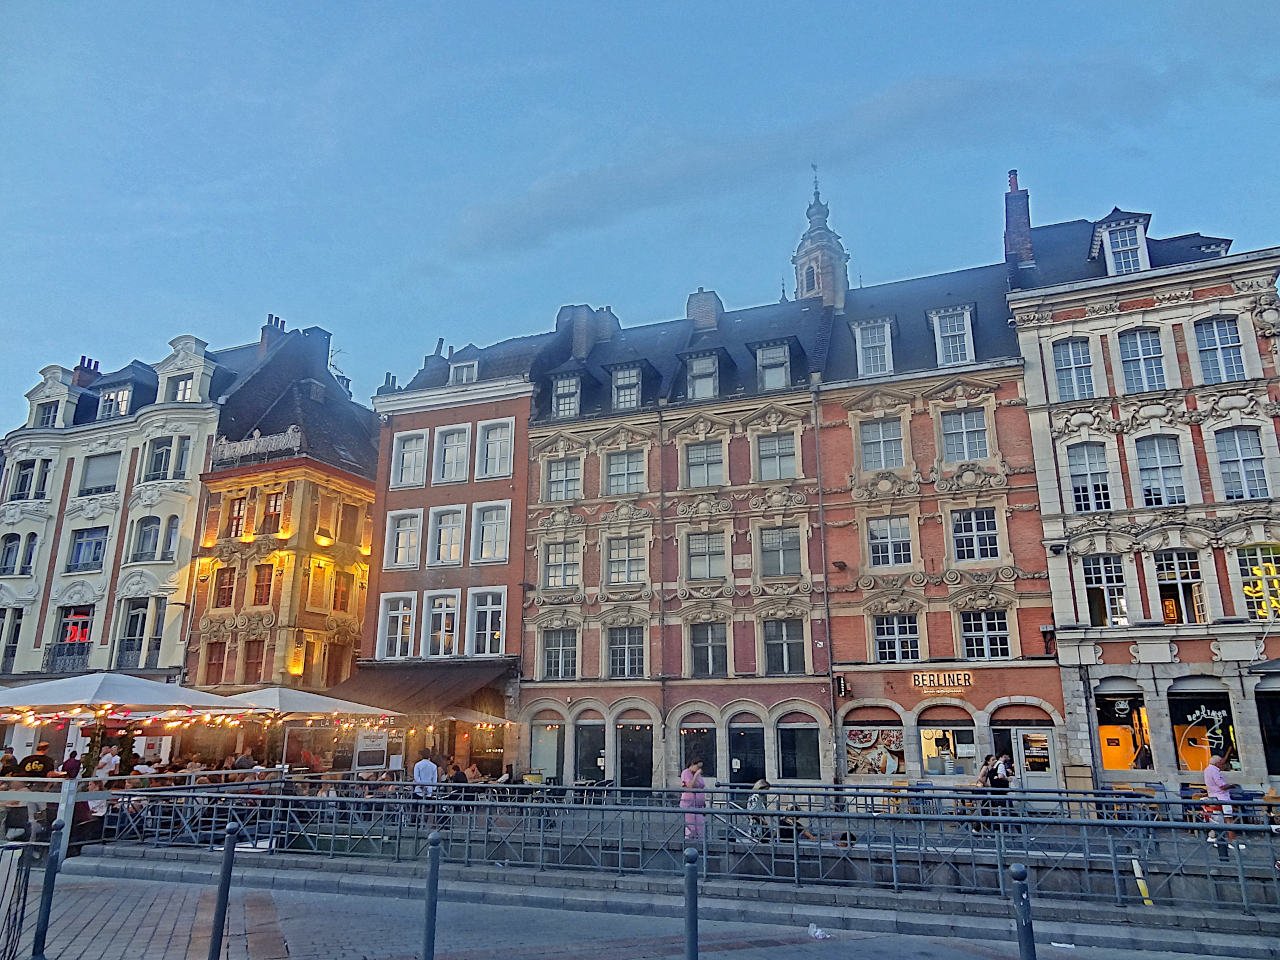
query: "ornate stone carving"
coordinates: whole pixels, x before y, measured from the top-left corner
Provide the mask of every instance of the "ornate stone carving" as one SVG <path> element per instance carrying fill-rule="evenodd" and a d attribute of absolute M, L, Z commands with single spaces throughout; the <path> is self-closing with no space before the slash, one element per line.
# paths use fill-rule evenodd
<path fill-rule="evenodd" d="M 138 598 L 150 596 L 159 591 L 159 583 L 155 576 L 145 570 L 134 570 L 121 580 L 117 589 L 117 597 L 122 598 Z"/>
<path fill-rule="evenodd" d="M 704 439 L 713 432 L 725 433 L 731 432 L 733 427 L 732 421 L 708 413 L 698 413 L 685 419 L 671 428 L 670 432 L 671 436 L 690 436 Z"/>
<path fill-rule="evenodd" d="M 653 519 L 653 513 L 649 510 L 637 506 L 627 501 L 621 501 L 616 504 L 613 510 L 605 513 L 600 518 L 602 523 L 624 523 L 636 521 L 649 520 Z"/>
<path fill-rule="evenodd" d="M 625 423 L 616 425 L 593 438 L 592 446 L 597 448 L 610 447 L 626 447 L 632 444 L 653 441 L 653 433 L 631 424 Z"/>
<path fill-rule="evenodd" d="M 703 606 L 681 613 L 680 618 L 690 624 L 720 622 L 731 619 L 731 612 L 718 606 Z"/>
<path fill-rule="evenodd" d="M 1053 316 L 1051 311 L 1036 311 L 1015 314 L 1015 325 L 1021 327 L 1031 327 L 1045 325 L 1049 324 L 1053 322 Z"/>
<path fill-rule="evenodd" d="M 96 587 L 82 579 L 76 579 L 55 593 L 55 599 L 58 605 L 81 605 L 99 602 L 106 594 L 106 584 L 104 583 Z"/>
<path fill-rule="evenodd" d="M 276 625 L 276 615 L 272 610 L 259 613 L 240 613 L 235 616 L 234 621 L 235 628 L 241 638 L 251 640 L 266 639 L 270 630 Z"/>
<path fill-rule="evenodd" d="M 980 610 L 997 609 L 1009 607 L 1015 599 L 1006 592 L 994 589 L 990 586 L 982 584 L 970 587 L 948 598 L 949 603 L 956 609 L 963 610 Z"/>
<path fill-rule="evenodd" d="M 582 587 L 576 587 L 558 591 L 540 592 L 534 596 L 533 603 L 538 606 L 581 605 L 587 601 L 587 597 Z"/>
<path fill-rule="evenodd" d="M 332 642 L 353 645 L 358 644 L 362 633 L 362 626 L 359 620 L 354 617 L 346 616 L 328 616 L 325 620 L 325 628 L 328 639 Z"/>
<path fill-rule="evenodd" d="M 863 502 L 878 499 L 913 496 L 920 494 L 920 484 L 923 479 L 918 473 L 914 473 L 911 478 L 906 478 L 889 471 L 883 471 L 875 474 L 861 485 L 850 479 L 850 495 L 855 502 Z"/>
<path fill-rule="evenodd" d="M 0 506 L 0 523 L 9 526 L 15 525 L 24 519 L 42 520 L 49 518 L 50 505 L 48 501 L 11 501 Z"/>
<path fill-rule="evenodd" d="M 583 517 L 573 513 L 566 508 L 557 508 L 537 522 L 540 529 L 551 529 L 559 527 L 568 527 L 584 525 L 585 521 Z"/>
<path fill-rule="evenodd" d="M 875 615 L 887 615 L 916 613 L 923 609 L 924 604 L 917 598 L 905 593 L 890 593 L 870 597 L 863 603 L 863 607 L 866 612 Z"/>
<path fill-rule="evenodd" d="M 92 521 L 105 512 L 118 510 L 120 506 L 120 496 L 118 493 L 80 497 L 70 500 L 63 514 L 68 518 L 81 516 L 88 521 Z"/>
<path fill-rule="evenodd" d="M 1116 301 L 1109 302 L 1092 303 L 1085 305 L 1085 318 L 1091 318 L 1116 314 L 1120 313 L 1120 304 Z"/>
<path fill-rule="evenodd" d="M 939 478 L 935 484 L 936 491 L 944 493 L 997 488 L 1007 486 L 1008 466 L 1002 460 L 994 469 L 985 467 L 978 463 L 966 462 L 958 464 L 950 477 Z"/>
<path fill-rule="evenodd" d="M 1193 299 L 1194 295 L 1194 291 L 1190 289 L 1183 289 L 1185 290 L 1172 291 L 1155 295 L 1154 299 L 1156 306 L 1166 306 L 1189 301 Z"/>
<path fill-rule="evenodd" d="M 650 616 L 648 611 L 635 608 L 623 607 L 605 611 L 599 618 L 599 622 L 606 627 L 645 626 L 650 622 Z"/>
<path fill-rule="evenodd" d="M 598 601 L 602 603 L 613 602 L 633 602 L 652 599 L 653 593 L 652 588 L 649 584 L 635 589 L 603 587 L 598 596 Z"/>
<path fill-rule="evenodd" d="M 856 395 L 842 405 L 849 411 L 879 415 L 889 410 L 912 406 L 915 398 L 910 394 L 887 387 L 878 387 Z M 828 425 L 841 425 L 839 424 L 823 424 Z"/>
<path fill-rule="evenodd" d="M 805 620 L 811 618 L 812 610 L 808 604 L 794 602 L 766 604 L 757 611 L 757 616 L 763 620 L 801 619 Z"/>
<path fill-rule="evenodd" d="M 682 517 L 688 517 L 698 519 L 704 519 L 731 512 L 732 506 L 731 501 L 718 499 L 709 494 L 704 494 L 689 501 L 681 502 L 677 507 L 677 516 Z"/>
<path fill-rule="evenodd" d="M 1178 417 L 1185 422 L 1200 424 L 1228 417 L 1236 413 L 1245 416 L 1257 416 L 1261 412 L 1266 399 L 1265 392 L 1258 394 L 1247 394 L 1236 392 L 1224 393 L 1197 393 L 1198 405 L 1196 409 L 1185 411 Z"/>
<path fill-rule="evenodd" d="M 272 536 L 262 536 L 249 541 L 244 541 L 236 539 L 224 539 L 217 541 L 212 549 L 213 557 L 224 563 L 229 563 L 235 561 L 250 561 L 262 558 L 274 552 L 279 547 L 279 542 Z"/>
<path fill-rule="evenodd" d="M 791 582 L 754 583 L 746 592 L 754 596 L 785 596 L 807 594 L 813 592 L 813 585 L 804 579 Z"/>
<path fill-rule="evenodd" d="M 1274 289 L 1275 285 L 1274 281 L 1266 276 L 1258 276 L 1233 281 L 1233 287 L 1237 293 L 1245 293 L 1262 290 Z"/>
<path fill-rule="evenodd" d="M 1124 430 L 1122 423 L 1112 417 L 1110 407 L 1099 405 L 1093 407 L 1075 410 L 1056 419 L 1051 432 L 1055 440 L 1086 431 L 1120 433 Z"/>
<path fill-rule="evenodd" d="M 969 401 L 995 395 L 998 385 L 993 382 L 967 377 L 954 377 L 939 385 L 925 394 L 926 399 L 949 402 Z"/>
<path fill-rule="evenodd" d="M 682 600 L 709 600 L 724 597 L 733 597 L 735 588 L 731 582 L 725 581 L 720 583 L 703 583 L 691 585 L 683 585 L 677 591 L 677 597 Z"/>
<path fill-rule="evenodd" d="M 155 481 L 140 483 L 131 496 L 129 502 L 130 506 L 154 506 L 165 494 L 179 494 L 189 496 L 191 490 L 190 481 L 184 480 L 169 480 L 167 481 Z"/>
<path fill-rule="evenodd" d="M 768 490 L 759 496 L 755 496 L 750 499 L 751 508 L 757 510 L 777 510 L 806 503 L 806 497 L 804 493 L 791 491 L 784 487 L 776 487 Z"/>
<path fill-rule="evenodd" d="M 302 431 L 298 425 L 294 423 L 284 433 L 263 436 L 256 429 L 250 437 L 240 441 L 227 441 L 225 437 L 219 437 L 214 445 L 211 458 L 213 463 L 222 463 L 239 460 L 248 457 L 256 457 L 280 452 L 300 450 L 303 443 Z"/>
<path fill-rule="evenodd" d="M 582 438 L 562 432 L 557 432 L 537 443 L 532 449 L 536 456 L 551 458 L 560 458 L 585 449 L 587 445 Z"/>
<path fill-rule="evenodd" d="M 758 427 L 768 431 L 776 431 L 785 425 L 805 420 L 804 414 L 790 407 L 777 404 L 766 404 L 745 417 L 741 422 L 743 427 Z"/>

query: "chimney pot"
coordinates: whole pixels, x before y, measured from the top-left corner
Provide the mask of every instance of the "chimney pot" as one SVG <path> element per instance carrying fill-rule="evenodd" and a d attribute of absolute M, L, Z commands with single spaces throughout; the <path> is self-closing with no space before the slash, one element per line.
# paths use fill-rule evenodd
<path fill-rule="evenodd" d="M 451 360 L 454 352 L 454 349 L 452 345 L 449 345 L 447 352 L 447 359 Z"/>
<path fill-rule="evenodd" d="M 444 337 L 438 338 L 434 353 L 435 356 L 440 356 L 442 352 L 444 343 Z"/>
<path fill-rule="evenodd" d="M 1009 180 L 1009 192 L 1014 192 L 1018 191 L 1018 173 L 1017 169 L 1011 169 L 1008 174 Z"/>
<path fill-rule="evenodd" d="M 718 295 L 714 290 L 706 291 L 700 286 L 697 292 L 690 295 L 687 301 L 686 316 L 692 321 L 695 330 L 703 330 L 716 329 L 724 313 L 724 306 Z"/>

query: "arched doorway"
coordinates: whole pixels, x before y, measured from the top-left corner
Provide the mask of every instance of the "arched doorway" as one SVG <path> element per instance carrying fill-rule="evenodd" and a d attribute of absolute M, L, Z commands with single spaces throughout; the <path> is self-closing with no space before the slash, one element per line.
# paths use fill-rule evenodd
<path fill-rule="evenodd" d="M 573 775 L 576 781 L 587 781 L 594 782 L 605 778 L 605 731 L 603 714 L 593 709 L 583 710 L 575 719 L 574 730 L 574 766 Z"/>
<path fill-rule="evenodd" d="M 728 725 L 729 781 L 734 784 L 753 784 L 766 776 L 764 737 L 764 726 L 759 717 L 744 711 L 732 717 Z"/>
<path fill-rule="evenodd" d="M 624 787 L 651 787 L 653 775 L 653 725 L 648 714 L 641 710 L 633 708 L 623 711 L 617 718 L 615 724 L 617 768 L 617 785 Z"/>
<path fill-rule="evenodd" d="M 1052 790 L 1060 787 L 1056 749 L 1056 738 L 1054 721 L 1043 709 L 1031 704 L 1006 704 L 996 708 L 991 717 L 993 753 L 998 757 L 1008 754 L 1012 760 L 1021 788 Z"/>
<path fill-rule="evenodd" d="M 529 773 L 535 777 L 541 777 L 543 781 L 557 784 L 562 782 L 565 751 L 565 729 L 564 717 L 552 710 L 541 710 L 530 720 L 530 748 Z"/>
<path fill-rule="evenodd" d="M 718 777 L 717 732 L 714 720 L 705 713 L 691 713 L 682 719 L 679 730 L 680 740 L 680 761 L 682 770 L 694 759 L 701 759 L 703 763 L 703 775 L 709 782 Z"/>

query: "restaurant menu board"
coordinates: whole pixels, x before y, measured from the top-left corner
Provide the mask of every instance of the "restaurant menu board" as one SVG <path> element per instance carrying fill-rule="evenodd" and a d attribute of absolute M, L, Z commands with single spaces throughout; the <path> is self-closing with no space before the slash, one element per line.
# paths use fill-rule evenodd
<path fill-rule="evenodd" d="M 847 767 L 849 775 L 882 775 L 899 773 L 905 769 L 905 758 L 903 732 L 901 727 L 845 727 Z"/>

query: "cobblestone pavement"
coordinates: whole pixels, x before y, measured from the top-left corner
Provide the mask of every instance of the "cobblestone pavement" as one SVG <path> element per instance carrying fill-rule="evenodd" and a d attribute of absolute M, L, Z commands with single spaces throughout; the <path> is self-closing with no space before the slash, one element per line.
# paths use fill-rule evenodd
<path fill-rule="evenodd" d="M 233 890 L 223 957 L 227 960 L 416 960 L 421 946 L 423 904 L 407 900 L 287 891 Z M 192 884 L 66 876 L 59 879 L 47 954 L 49 960 L 205 960 L 209 947 L 209 925 L 214 905 L 214 888 Z M 683 922 L 680 918 L 635 916 L 440 901 L 437 960 L 596 960 L 602 955 L 623 960 L 653 960 L 683 957 Z M 830 940 L 814 941 L 802 927 L 704 921 L 700 929 L 700 951 L 708 957 L 726 960 L 980 960 L 1017 960 L 1016 944 L 994 940 L 979 942 L 836 930 Z M 1038 954 L 1044 960 L 1133 960 L 1132 951 L 1057 948 L 1043 943 Z M 28 956 L 38 890 L 33 884 L 23 956 Z M 1141 960 L 1174 960 L 1174 954 L 1143 952 Z"/>

